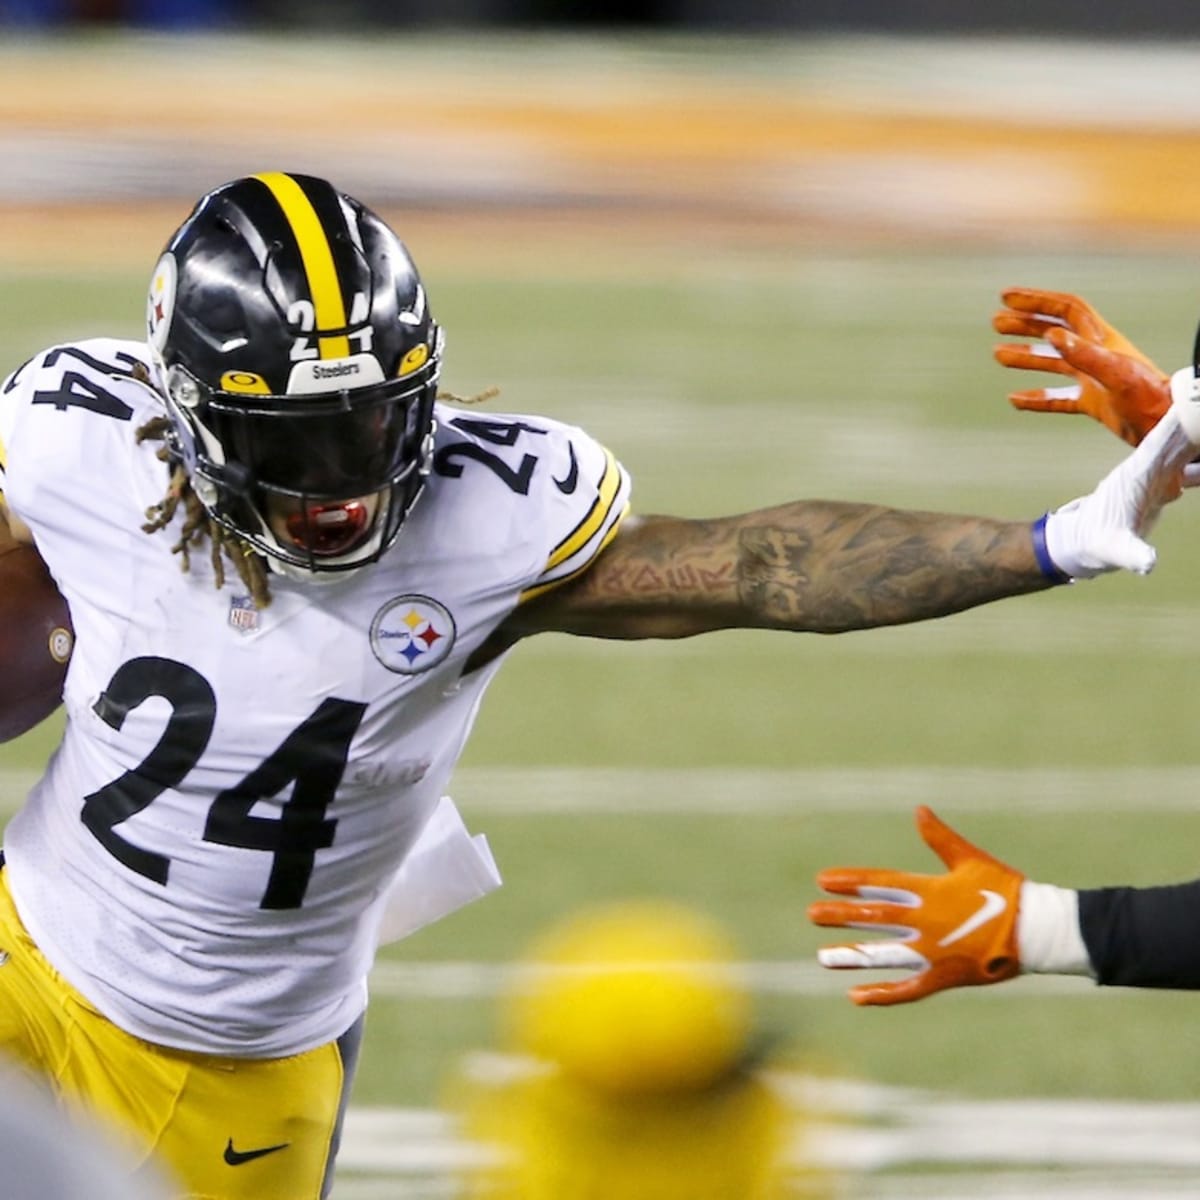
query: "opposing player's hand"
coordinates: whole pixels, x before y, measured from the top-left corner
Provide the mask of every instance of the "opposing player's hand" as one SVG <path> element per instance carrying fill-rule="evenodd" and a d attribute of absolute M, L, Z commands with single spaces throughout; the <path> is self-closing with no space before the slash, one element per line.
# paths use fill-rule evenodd
<path fill-rule="evenodd" d="M 1169 378 L 1143 353 L 1100 316 L 1087 302 L 1074 294 L 1026 288 L 1010 288 L 1001 294 L 1006 307 L 994 315 L 992 325 L 997 332 L 1010 336 L 1039 339 L 1037 344 L 1013 343 L 996 346 L 993 356 L 1005 367 L 1049 372 L 1071 379 L 1071 383 L 1009 393 L 1009 401 L 1020 410 L 1088 414 L 1135 447 L 1170 406 Z"/>
<path fill-rule="evenodd" d="M 942 875 L 914 874 L 896 870 L 864 868 L 833 868 L 820 871 L 816 881 L 823 890 L 852 899 L 815 901 L 808 909 L 809 919 L 818 926 L 863 929 L 891 935 L 884 939 L 826 946 L 817 953 L 821 965 L 836 970 L 901 968 L 910 971 L 908 978 L 855 985 L 848 995 L 858 1005 L 891 1005 L 913 1001 L 948 988 L 996 983 L 1020 973 L 1017 921 L 1023 875 L 978 848 L 941 821 L 927 806 L 918 807 L 915 822 L 923 839 L 950 870 Z"/>

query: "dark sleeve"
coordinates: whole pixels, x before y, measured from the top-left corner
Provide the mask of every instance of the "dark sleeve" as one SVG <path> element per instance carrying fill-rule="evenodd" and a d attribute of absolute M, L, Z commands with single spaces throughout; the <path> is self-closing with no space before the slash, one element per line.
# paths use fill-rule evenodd
<path fill-rule="evenodd" d="M 1120 887 L 1079 890 L 1079 914 L 1080 930 L 1099 983 L 1103 985 L 1147 988 L 1200 989 L 1200 880 L 1177 885 L 1142 888 Z"/>

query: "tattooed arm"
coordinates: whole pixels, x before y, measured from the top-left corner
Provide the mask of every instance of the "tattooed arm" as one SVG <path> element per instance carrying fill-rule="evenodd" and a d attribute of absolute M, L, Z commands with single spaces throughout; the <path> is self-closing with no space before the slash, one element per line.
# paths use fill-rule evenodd
<path fill-rule="evenodd" d="M 865 504 L 807 501 L 722 519 L 693 520 L 656 516 L 630 520 L 593 566 L 577 580 L 517 610 L 502 626 L 503 635 L 510 641 L 538 632 L 553 631 L 620 639 L 684 637 L 723 628 L 769 628 L 830 633 L 930 619 L 1005 597 L 1041 590 L 1050 585 L 1035 559 L 1029 524 L 885 508 Z"/>

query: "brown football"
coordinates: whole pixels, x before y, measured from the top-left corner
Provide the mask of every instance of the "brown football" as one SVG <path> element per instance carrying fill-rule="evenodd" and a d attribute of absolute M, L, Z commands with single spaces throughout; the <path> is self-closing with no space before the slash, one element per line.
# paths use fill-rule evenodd
<path fill-rule="evenodd" d="M 35 548 L 21 544 L 0 556 L 0 741 L 7 741 L 22 734 L 50 715 L 61 702 L 63 685 L 74 638 L 68 607 Z"/>

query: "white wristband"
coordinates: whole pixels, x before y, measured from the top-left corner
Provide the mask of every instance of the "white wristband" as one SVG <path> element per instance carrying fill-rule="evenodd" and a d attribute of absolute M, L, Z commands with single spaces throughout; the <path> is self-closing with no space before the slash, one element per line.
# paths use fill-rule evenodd
<path fill-rule="evenodd" d="M 1095 976 L 1079 927 L 1078 894 L 1075 890 L 1027 881 L 1022 882 L 1017 924 L 1017 941 L 1022 973 L 1036 973 Z"/>

